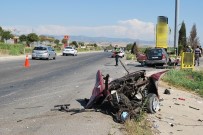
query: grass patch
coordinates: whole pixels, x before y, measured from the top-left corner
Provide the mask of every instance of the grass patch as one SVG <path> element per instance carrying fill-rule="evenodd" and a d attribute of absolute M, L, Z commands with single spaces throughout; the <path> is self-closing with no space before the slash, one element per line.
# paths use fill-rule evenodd
<path fill-rule="evenodd" d="M 151 129 L 151 126 L 149 121 L 147 121 L 147 114 L 143 113 L 141 117 L 139 117 L 139 119 L 130 120 L 125 122 L 125 127 L 128 134 L 129 135 L 153 135 L 153 133 Z"/>
<path fill-rule="evenodd" d="M 189 90 L 197 92 L 199 95 L 203 97 L 203 71 L 199 71 L 185 70 L 171 70 L 167 72 L 162 79 L 163 79 L 163 81 L 167 82 L 175 86 L 182 87 Z"/>
<path fill-rule="evenodd" d="M 0 48 L 1 52 L 0 50 L 1 55 L 19 55 L 23 54 L 27 52 L 30 52 L 30 50 L 25 48 L 26 47 L 22 44 L 10 44 L 0 43 Z"/>

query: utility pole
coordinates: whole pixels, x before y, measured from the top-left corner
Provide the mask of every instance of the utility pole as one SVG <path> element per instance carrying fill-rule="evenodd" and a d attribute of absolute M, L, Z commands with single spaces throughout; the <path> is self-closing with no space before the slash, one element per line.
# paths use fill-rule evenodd
<path fill-rule="evenodd" d="M 178 44 L 177 46 L 178 42 L 178 27 L 177 29 L 178 25 L 177 27 L 178 23 L 179 7 L 179 0 L 175 0 L 175 21 L 174 34 L 174 48 L 176 52 L 175 53 L 177 57 L 178 53 Z"/>

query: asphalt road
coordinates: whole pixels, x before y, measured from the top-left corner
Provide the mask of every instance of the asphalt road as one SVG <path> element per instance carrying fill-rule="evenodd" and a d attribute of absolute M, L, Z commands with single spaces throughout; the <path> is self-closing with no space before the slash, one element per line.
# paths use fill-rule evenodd
<path fill-rule="evenodd" d="M 0 116 L 0 134 L 8 135 L 12 134 L 35 134 L 39 135 L 50 134 L 72 134 L 77 135 L 86 134 L 90 135 L 91 134 L 105 135 L 118 129 L 118 125 L 113 121 L 111 116 L 96 112 L 92 112 L 79 114 L 73 116 L 68 113 L 63 113 L 56 111 L 50 111 L 53 109 L 54 105 L 71 103 L 70 108 L 83 108 L 84 102 L 82 102 L 84 98 L 89 98 L 94 85 L 96 72 L 100 69 L 104 75 L 108 73 L 111 78 L 115 78 L 120 77 L 126 74 L 126 72 L 121 65 L 115 68 L 115 60 L 109 57 L 112 54 L 104 52 L 98 52 L 96 53 L 88 53 L 80 54 L 77 56 L 59 56 L 54 60 L 33 60 L 29 59 L 30 64 L 30 68 L 23 67 L 25 59 L 24 57 L 13 60 L 0 60 L 0 109 L 1 107 Z M 128 69 L 133 71 L 142 69 L 142 67 L 137 67 L 133 64 L 123 59 L 124 64 L 126 65 Z M 120 131 L 116 131 L 117 134 L 120 134 Z"/>
<path fill-rule="evenodd" d="M 70 108 L 83 108 L 84 102 L 83 98 L 89 98 L 95 82 L 95 77 L 97 70 L 101 70 L 104 75 L 110 74 L 110 78 L 117 78 L 126 74 L 126 72 L 122 66 L 115 67 L 115 60 L 109 57 L 111 54 L 107 52 L 98 52 L 96 53 L 88 53 L 80 54 L 77 56 L 58 56 L 56 60 L 29 60 L 31 66 L 28 68 L 23 67 L 25 59 L 25 57 L 22 57 L 13 59 L 0 59 L 0 109 L 1 107 L 0 116 L 0 134 L 8 135 L 13 134 L 20 135 L 37 134 L 35 135 L 54 134 L 70 134 L 79 135 L 84 134 L 91 135 L 105 135 L 113 133 L 122 134 L 119 129 L 120 125 L 113 122 L 112 117 L 98 112 L 91 112 L 79 113 L 75 115 L 71 115 L 71 113 L 63 113 L 56 111 L 50 111 L 53 109 L 54 105 L 71 103 Z M 123 58 L 122 60 L 127 69 L 131 72 L 143 69 L 147 70 L 147 73 L 155 70 L 153 67 L 140 67 L 140 64 L 133 61 L 127 61 Z"/>

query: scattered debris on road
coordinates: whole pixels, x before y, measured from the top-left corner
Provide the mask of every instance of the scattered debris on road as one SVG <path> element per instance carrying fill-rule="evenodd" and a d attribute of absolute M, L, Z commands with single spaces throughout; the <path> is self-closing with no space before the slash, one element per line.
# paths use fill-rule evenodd
<path fill-rule="evenodd" d="M 171 94 L 170 90 L 166 89 L 165 88 L 164 94 L 170 95 Z"/>
<path fill-rule="evenodd" d="M 200 109 L 190 106 L 188 107 L 196 110 L 200 110 Z"/>

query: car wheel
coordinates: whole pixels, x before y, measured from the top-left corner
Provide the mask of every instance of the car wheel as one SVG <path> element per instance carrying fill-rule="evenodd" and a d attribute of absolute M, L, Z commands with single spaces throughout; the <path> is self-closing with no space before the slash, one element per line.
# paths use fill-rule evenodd
<path fill-rule="evenodd" d="M 32 56 L 32 60 L 35 60 L 34 56 L 33 58 Z"/>
<path fill-rule="evenodd" d="M 62 55 L 65 56 L 64 52 Z"/>
<path fill-rule="evenodd" d="M 50 54 L 47 59 L 48 60 L 50 60 Z"/>
<path fill-rule="evenodd" d="M 156 94 L 152 93 L 149 93 L 148 97 L 147 95 L 147 109 L 149 113 L 156 113 L 159 109 L 160 107 L 159 100 Z"/>
<path fill-rule="evenodd" d="M 142 61 L 141 64 L 141 66 L 145 66 L 146 62 L 145 64 L 145 61 Z"/>
<path fill-rule="evenodd" d="M 52 58 L 54 59 L 52 60 L 56 60 L 56 56 Z"/>

